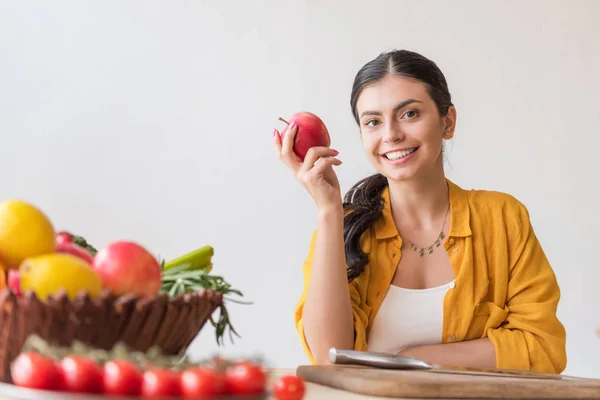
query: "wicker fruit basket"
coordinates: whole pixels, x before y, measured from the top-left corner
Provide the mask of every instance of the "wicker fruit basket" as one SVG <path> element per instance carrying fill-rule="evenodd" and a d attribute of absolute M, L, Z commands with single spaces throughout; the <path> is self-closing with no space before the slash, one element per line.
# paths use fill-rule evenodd
<path fill-rule="evenodd" d="M 11 363 L 18 355 L 29 335 L 35 334 L 53 345 L 68 346 L 75 340 L 97 348 L 107 350 L 120 342 L 125 344 L 134 350 L 144 352 L 156 346 L 166 355 L 182 355 L 209 319 L 215 310 L 221 306 L 223 301 L 223 293 L 210 289 L 199 292 L 181 294 L 174 296 L 163 294 L 151 297 L 138 297 L 131 295 L 114 296 L 107 290 L 93 300 L 85 292 L 70 301 L 66 293 L 57 293 L 43 302 L 32 292 L 27 292 L 18 297 L 7 287 L 0 291 L 0 381 L 11 383 L 10 370 Z"/>
<path fill-rule="evenodd" d="M 73 345 L 80 345 L 100 354 L 115 348 L 127 348 L 126 353 L 159 353 L 178 365 L 190 344 L 208 321 L 215 329 L 217 343 L 221 344 L 225 332 L 229 331 L 230 337 L 239 336 L 231 324 L 226 305 L 229 301 L 245 303 L 231 299 L 229 295 L 244 296 L 241 292 L 233 287 L 221 276 L 212 274 L 214 249 L 209 244 L 170 260 L 163 259 L 133 240 L 112 240 L 98 250 L 81 236 L 65 231 L 56 231 L 51 219 L 38 207 L 21 200 L 0 201 L 0 382 L 12 383 L 11 370 L 13 363 L 29 344 L 31 338 L 48 344 L 49 348 L 69 348 Z M 216 319 L 212 315 L 218 308 L 220 313 Z"/>

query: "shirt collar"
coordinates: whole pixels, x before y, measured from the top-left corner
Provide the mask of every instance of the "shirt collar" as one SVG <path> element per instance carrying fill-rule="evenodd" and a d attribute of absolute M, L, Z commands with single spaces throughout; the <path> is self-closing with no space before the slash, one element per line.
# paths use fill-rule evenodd
<path fill-rule="evenodd" d="M 449 180 L 446 179 L 449 189 L 450 207 L 450 227 L 448 236 L 455 237 L 464 237 L 471 236 L 470 219 L 470 211 L 467 192 Z M 384 204 L 381 217 L 374 225 L 376 239 L 388 239 L 399 235 L 394 221 L 391 209 L 390 200 L 389 187 L 386 187 L 382 193 L 381 197 Z"/>

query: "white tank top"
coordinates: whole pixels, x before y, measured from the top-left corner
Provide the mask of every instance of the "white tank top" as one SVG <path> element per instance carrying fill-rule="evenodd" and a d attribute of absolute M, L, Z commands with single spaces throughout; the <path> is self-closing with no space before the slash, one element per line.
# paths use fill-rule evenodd
<path fill-rule="evenodd" d="M 424 289 L 408 289 L 390 285 L 376 316 L 370 331 L 368 343 L 368 351 L 395 354 L 403 349 L 417 346 L 437 344 L 442 342 L 443 306 L 444 298 L 448 290 L 454 287 L 454 280 L 446 284 L 436 287 Z"/>

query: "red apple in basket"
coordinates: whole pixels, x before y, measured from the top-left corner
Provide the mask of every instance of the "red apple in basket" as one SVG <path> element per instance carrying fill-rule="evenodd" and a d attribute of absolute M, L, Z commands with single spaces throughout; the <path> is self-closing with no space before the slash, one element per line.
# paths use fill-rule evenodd
<path fill-rule="evenodd" d="M 312 147 L 320 146 L 329 147 L 331 143 L 330 136 L 327 128 L 323 121 L 317 116 L 314 114 L 306 111 L 302 111 L 293 115 L 291 119 L 287 121 L 280 117 L 279 119 L 289 125 L 295 124 L 298 127 L 297 130 L 294 142 L 293 150 L 302 162 L 303 161 L 309 149 Z M 282 141 L 287 129 L 287 127 L 282 133 Z"/>
<path fill-rule="evenodd" d="M 66 231 L 61 231 L 56 234 L 56 251 L 62 253 L 67 253 L 78 257 L 83 259 L 92 265 L 93 262 L 93 258 L 91 254 L 85 249 L 77 244 L 73 241 L 75 236 L 71 233 Z"/>
<path fill-rule="evenodd" d="M 67 253 L 81 258 L 91 264 L 93 263 L 93 258 L 91 254 L 87 250 L 76 244 L 71 242 L 58 242 L 57 240 L 56 247 L 56 251 L 62 253 Z"/>
<path fill-rule="evenodd" d="M 133 294 L 139 296 L 154 296 L 159 292 L 161 285 L 161 268 L 159 262 L 152 254 L 139 244 L 127 241 L 114 241 L 96 253 L 94 258 L 93 267 L 102 280 L 104 287 L 109 288 L 114 295 Z"/>
<path fill-rule="evenodd" d="M 68 243 L 72 243 L 75 236 L 71 233 L 66 231 L 61 231 L 56 234 L 56 243 L 59 244 Z"/>

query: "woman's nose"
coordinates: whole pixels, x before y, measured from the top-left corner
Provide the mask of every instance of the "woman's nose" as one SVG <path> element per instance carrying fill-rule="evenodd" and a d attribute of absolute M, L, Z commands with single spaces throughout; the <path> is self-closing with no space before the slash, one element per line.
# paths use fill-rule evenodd
<path fill-rule="evenodd" d="M 405 136 L 401 129 L 393 123 L 389 124 L 386 125 L 384 132 L 384 138 L 383 138 L 386 143 L 394 143 L 403 140 Z"/>

